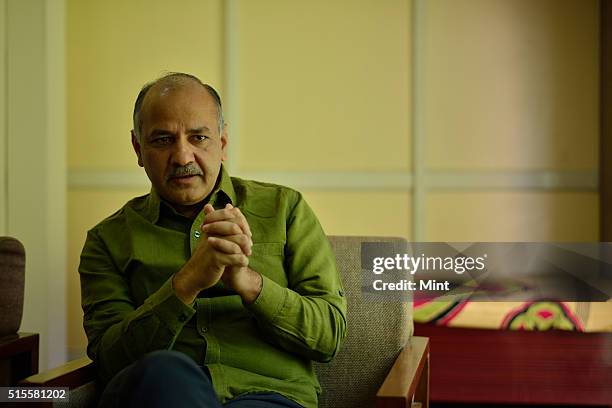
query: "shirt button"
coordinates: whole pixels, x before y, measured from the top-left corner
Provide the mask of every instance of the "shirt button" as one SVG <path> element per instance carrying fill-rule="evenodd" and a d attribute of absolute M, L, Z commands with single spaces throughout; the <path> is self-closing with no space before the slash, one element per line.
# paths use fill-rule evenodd
<path fill-rule="evenodd" d="M 194 236 L 197 240 L 199 238 L 201 234 L 200 231 L 196 231 L 194 232 Z"/>
<path fill-rule="evenodd" d="M 206 327 L 203 327 L 200 329 L 201 333 L 206 333 L 208 331 Z"/>

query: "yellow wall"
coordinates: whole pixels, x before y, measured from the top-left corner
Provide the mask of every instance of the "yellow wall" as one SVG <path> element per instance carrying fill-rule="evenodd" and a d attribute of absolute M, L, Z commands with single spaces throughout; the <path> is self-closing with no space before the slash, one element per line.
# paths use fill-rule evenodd
<path fill-rule="evenodd" d="M 221 1 L 181 0 L 180 5 L 161 0 L 99 1 L 67 0 L 67 68 L 68 164 L 70 169 L 116 169 L 133 168 L 135 161 L 130 142 L 133 104 L 140 88 L 147 82 L 168 71 L 181 71 L 194 73 L 222 91 L 223 71 L 222 47 L 223 35 Z"/>
<path fill-rule="evenodd" d="M 362 186 L 358 171 L 409 180 L 417 164 L 425 171 L 490 171 L 505 172 L 597 170 L 597 1 L 515 0 L 420 0 L 418 38 L 414 37 L 415 4 L 408 0 L 315 0 L 307 2 L 272 0 L 195 0 L 176 2 L 153 0 L 99 2 L 67 0 L 67 34 L 68 162 L 72 183 L 68 193 L 69 225 L 69 344 L 73 357 L 84 350 L 77 272 L 78 258 L 87 230 L 130 198 L 148 191 L 147 183 L 122 183 L 122 179 L 139 171 L 129 141 L 132 105 L 141 84 L 168 70 L 192 72 L 219 89 L 224 100 L 229 125 L 233 172 L 248 174 L 264 172 L 280 179 L 296 172 L 303 178 L 332 176 L 356 187 L 311 186 L 302 189 L 328 234 L 413 236 L 415 222 L 423 222 L 425 234 L 419 239 L 464 241 L 557 240 L 598 240 L 597 191 L 576 191 L 467 189 L 459 183 L 443 190 L 426 187 L 422 199 L 412 193 L 409 182 Z M 415 127 L 424 144 L 422 161 L 414 161 Z M 419 84 L 412 84 L 415 67 L 419 65 Z M 422 219 L 413 219 L 413 210 L 423 208 Z M 110 179 L 101 188 L 98 178 Z M 414 112 L 420 112 L 416 128 Z"/>
<path fill-rule="evenodd" d="M 294 1 L 260 0 L 240 2 L 236 19 L 238 31 L 238 76 L 241 119 L 240 126 L 240 166 L 250 170 L 353 170 L 410 169 L 410 52 L 410 2 L 403 0 L 358 1 L 348 0 L 298 2 Z"/>
<path fill-rule="evenodd" d="M 598 241 L 598 194 L 589 192 L 490 191 L 486 192 L 474 191 L 469 192 L 445 191 L 430 193 L 427 198 L 427 211 L 426 226 L 428 240 L 435 241 L 466 242 L 492 242 L 567 241 L 572 242 Z"/>
<path fill-rule="evenodd" d="M 425 6 L 423 71 L 423 110 L 428 142 L 426 160 L 429 169 L 483 169 L 494 170 L 561 169 L 598 169 L 598 2 L 567 0 L 426 0 Z"/>
<path fill-rule="evenodd" d="M 408 238 L 411 236 L 411 223 L 410 219 L 411 209 L 411 197 L 409 193 L 377 190 L 364 192 L 358 191 L 306 191 L 304 196 L 307 201 L 315 210 L 328 235 L 366 235 L 389 236 L 400 236 Z"/>
<path fill-rule="evenodd" d="M 466 171 L 494 172 L 531 171 L 590 171 L 596 174 L 598 167 L 598 85 L 598 2 L 565 0 L 429 0 L 424 2 L 421 65 L 423 74 L 418 101 L 422 104 L 426 170 L 451 173 Z M 598 193 L 591 191 L 555 191 L 551 192 L 482 190 L 465 190 L 458 187 L 450 190 L 427 192 L 425 200 L 426 215 L 424 239 L 432 241 L 543 241 L 547 240 L 578 241 L 598 240 Z"/>

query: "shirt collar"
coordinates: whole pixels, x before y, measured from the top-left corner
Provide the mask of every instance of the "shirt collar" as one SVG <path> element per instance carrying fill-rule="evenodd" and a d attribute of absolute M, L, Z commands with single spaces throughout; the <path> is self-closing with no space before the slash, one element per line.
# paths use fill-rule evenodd
<path fill-rule="evenodd" d="M 230 203 L 235 206 L 237 201 L 236 192 L 235 192 L 232 180 L 228 173 L 223 163 L 220 170 L 221 178 L 216 190 L 211 194 L 213 201 L 218 193 L 222 193 L 225 195 L 226 199 L 223 205 Z"/>
<path fill-rule="evenodd" d="M 215 208 L 222 208 L 226 203 L 236 204 L 236 193 L 231 178 L 228 173 L 223 164 L 221 164 L 220 173 L 220 179 L 217 186 L 205 201 L 207 202 L 211 202 Z M 145 205 L 143 209 L 144 217 L 154 224 L 158 223 L 160 212 L 160 208 L 162 201 L 160 197 L 153 187 L 151 187 L 150 193 L 147 198 Z"/>

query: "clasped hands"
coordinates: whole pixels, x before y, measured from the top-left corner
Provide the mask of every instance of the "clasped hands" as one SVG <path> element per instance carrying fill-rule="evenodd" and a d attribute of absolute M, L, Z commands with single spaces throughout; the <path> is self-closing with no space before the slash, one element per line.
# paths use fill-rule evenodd
<path fill-rule="evenodd" d="M 186 304 L 191 304 L 195 299 L 200 291 L 213 286 L 221 279 L 225 286 L 235 291 L 246 304 L 253 303 L 261 291 L 262 281 L 261 275 L 248 267 L 248 257 L 252 252 L 252 235 L 247 221 L 240 209 L 229 204 L 223 209 L 215 210 L 209 203 L 204 207 L 205 219 L 201 229 L 201 237 L 195 250 L 188 262 L 175 275 L 173 279 L 173 287 L 178 297 Z"/>

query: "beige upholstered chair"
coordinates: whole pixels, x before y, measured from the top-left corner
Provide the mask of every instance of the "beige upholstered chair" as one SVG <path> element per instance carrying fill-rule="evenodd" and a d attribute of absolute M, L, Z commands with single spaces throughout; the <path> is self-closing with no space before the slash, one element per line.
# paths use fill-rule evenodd
<path fill-rule="evenodd" d="M 410 302 L 383 302 L 362 299 L 361 242 L 391 242 L 397 249 L 397 253 L 406 252 L 406 241 L 398 238 L 331 236 L 330 240 L 336 257 L 339 271 L 342 277 L 348 302 L 348 335 L 341 351 L 330 364 L 316 364 L 316 368 L 323 390 L 320 402 L 321 408 L 408 407 L 416 401 L 415 405 L 428 406 L 429 369 L 429 352 L 427 339 L 412 337 L 412 306 Z M 95 404 L 96 392 L 93 367 L 89 359 L 85 358 L 48 372 L 29 377 L 26 383 L 44 386 L 67 386 L 71 388 L 70 405 L 82 407 Z"/>
<path fill-rule="evenodd" d="M 329 236 L 336 259 L 337 266 L 343 282 L 348 304 L 348 335 L 340 352 L 330 364 L 315 364 L 323 390 L 320 400 L 320 408 L 346 408 L 384 406 L 410 407 L 409 388 L 418 384 L 418 379 L 410 378 L 410 373 L 419 370 L 419 362 L 423 382 L 420 389 L 419 401 L 425 403 L 427 399 L 428 363 L 426 341 L 411 337 L 413 329 L 411 302 L 385 302 L 362 299 L 363 275 L 361 271 L 361 243 L 366 242 L 387 242 L 392 244 L 396 253 L 407 253 L 407 244 L 405 240 L 397 238 Z M 392 376 L 387 377 L 397 358 L 398 364 Z M 409 365 L 404 372 L 400 365 Z M 405 353 L 398 359 L 403 349 Z M 396 401 L 397 405 L 392 405 L 391 401 Z"/>

